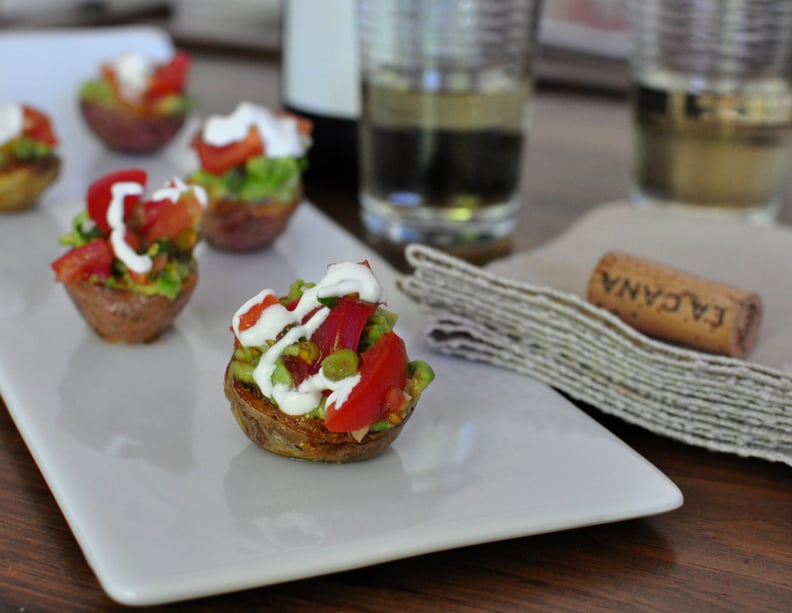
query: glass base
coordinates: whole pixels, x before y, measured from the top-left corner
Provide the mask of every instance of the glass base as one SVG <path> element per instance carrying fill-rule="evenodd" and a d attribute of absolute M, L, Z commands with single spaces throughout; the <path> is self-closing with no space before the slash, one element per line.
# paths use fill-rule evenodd
<path fill-rule="evenodd" d="M 630 192 L 630 200 L 632 204 L 640 208 L 649 208 L 656 209 L 703 218 L 734 219 L 757 225 L 767 225 L 775 223 L 781 209 L 782 203 L 780 198 L 776 198 L 760 206 L 740 207 L 734 207 L 696 204 L 669 199 L 660 198 L 649 194 L 637 187 L 633 187 Z"/>
<path fill-rule="evenodd" d="M 513 233 L 520 202 L 516 199 L 499 204 L 476 208 L 462 207 L 438 207 L 397 205 L 362 191 L 360 195 L 362 221 L 368 232 L 376 238 L 394 243 L 405 244 L 415 242 L 426 244 L 443 249 L 450 249 L 480 246 L 501 241 L 510 237 Z"/>

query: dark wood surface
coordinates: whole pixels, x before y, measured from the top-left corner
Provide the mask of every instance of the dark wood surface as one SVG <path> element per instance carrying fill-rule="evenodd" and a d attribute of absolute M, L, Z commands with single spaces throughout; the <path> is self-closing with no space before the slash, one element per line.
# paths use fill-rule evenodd
<path fill-rule="evenodd" d="M 586 407 L 581 407 L 669 476 L 685 494 L 684 507 L 663 515 L 617 523 L 457 549 L 326 576 L 172 605 L 160 609 L 186 611 L 289 610 L 398 611 L 514 611 L 518 610 L 591 611 L 789 611 L 792 607 L 792 470 L 786 466 L 705 451 L 652 434 Z M 121 609 L 104 594 L 3 404 L 0 418 L 0 611 L 111 611 Z M 588 99 L 574 92 L 541 91 L 526 169 L 526 199 L 513 249 L 526 249 L 554 236 L 589 206 L 623 194 L 626 146 L 623 100 Z M 245 80 L 234 91 L 227 88 L 228 60 L 207 58 L 199 79 L 209 106 L 228 111 L 230 97 L 278 98 L 271 85 L 278 81 L 272 73 L 259 81 Z M 353 232 L 360 232 L 353 190 L 309 188 L 309 197 Z M 249 69 L 264 70 L 254 62 Z"/>

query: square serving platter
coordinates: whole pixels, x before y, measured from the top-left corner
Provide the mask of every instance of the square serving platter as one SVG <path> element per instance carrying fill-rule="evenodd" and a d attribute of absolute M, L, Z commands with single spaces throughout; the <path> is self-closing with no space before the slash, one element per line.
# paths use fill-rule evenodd
<path fill-rule="evenodd" d="M 682 505 L 680 490 L 657 469 L 549 387 L 530 378 L 472 362 L 432 354 L 422 345 L 422 314 L 395 288 L 396 273 L 383 259 L 304 201 L 285 234 L 266 252 L 235 256 L 199 246 L 200 281 L 194 296 L 171 332 L 149 346 L 123 346 L 104 343 L 86 326 L 48 266 L 63 251 L 57 241 L 81 207 L 82 190 L 101 173 L 130 165 L 128 158 L 103 152 L 79 127 L 70 126 L 62 151 L 69 169 L 57 187 L 31 212 L 0 216 L 0 386 L 0 393 L 102 587 L 115 601 L 132 605 L 159 604 L 308 577 L 450 548 L 656 514 Z M 330 465 L 294 461 L 271 455 L 249 442 L 235 423 L 223 394 L 223 372 L 232 352 L 231 316 L 242 302 L 266 286 L 284 293 L 295 278 L 317 281 L 331 262 L 368 260 L 385 288 L 390 309 L 401 314 L 396 330 L 405 338 L 411 358 L 429 360 L 437 375 L 401 436 L 382 456 L 353 465 Z M 171 43 L 158 30 L 131 28 L 46 34 L 50 54 L 61 48 L 79 49 L 80 62 L 98 64 L 110 52 L 130 46 L 165 54 Z M 76 120 L 68 92 L 75 92 L 76 67 L 53 76 L 46 96 L 56 117 Z M 187 148 L 146 161 L 152 186 L 194 164 Z M 6 33 L 0 37 L 0 50 L 30 45 L 33 38 Z"/>

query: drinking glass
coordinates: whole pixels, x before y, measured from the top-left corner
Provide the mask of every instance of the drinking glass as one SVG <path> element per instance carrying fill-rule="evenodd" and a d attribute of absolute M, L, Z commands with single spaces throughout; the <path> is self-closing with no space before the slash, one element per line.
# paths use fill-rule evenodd
<path fill-rule="evenodd" d="M 359 127 L 360 202 L 364 224 L 373 236 L 396 244 L 416 241 L 449 248 L 481 245 L 506 238 L 512 233 L 520 203 L 520 177 L 530 114 L 537 29 L 542 6 L 541 0 L 359 0 L 358 11 L 362 89 L 362 106 Z"/>
<path fill-rule="evenodd" d="M 630 67 L 631 101 L 634 147 L 631 196 L 634 204 L 738 217 L 761 223 L 775 220 L 782 205 L 784 177 L 789 170 L 792 135 L 792 0 L 630 0 L 628 5 L 632 44 Z"/>

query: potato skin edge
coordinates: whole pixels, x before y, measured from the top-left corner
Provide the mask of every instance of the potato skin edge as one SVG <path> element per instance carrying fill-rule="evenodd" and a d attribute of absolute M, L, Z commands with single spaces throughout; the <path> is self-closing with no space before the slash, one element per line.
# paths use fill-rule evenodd
<path fill-rule="evenodd" d="M 83 117 L 90 130 L 110 149 L 126 153 L 152 153 L 161 149 L 172 140 L 185 124 L 186 113 L 167 115 L 136 115 L 126 112 L 122 109 L 100 104 L 100 103 L 82 98 L 80 102 L 80 109 Z"/>
<path fill-rule="evenodd" d="M 41 196 L 60 175 L 62 161 L 57 155 L 53 154 L 22 164 L 14 164 L 10 170 L 0 171 L 0 212 L 14 212 L 26 210 L 32 208 Z"/>
<path fill-rule="evenodd" d="M 171 328 L 176 318 L 188 302 L 197 284 L 198 272 L 196 264 L 191 274 L 184 280 L 182 290 L 174 300 L 158 295 L 148 296 L 138 292 L 108 287 L 82 279 L 78 279 L 64 284 L 72 301 L 91 328 L 103 339 L 112 343 L 131 344 L 148 343 L 154 341 Z"/>
<path fill-rule="evenodd" d="M 378 455 L 387 449 L 399 435 L 413 411 L 414 405 L 410 407 L 404 421 L 389 429 L 366 434 L 359 443 L 348 433 L 329 432 L 320 420 L 298 418 L 287 415 L 256 393 L 248 386 L 233 377 L 228 366 L 224 378 L 224 388 L 231 410 L 239 425 L 249 439 L 267 451 L 286 457 L 329 463 L 346 463 L 364 460 Z"/>
<path fill-rule="evenodd" d="M 302 199 L 302 185 L 300 185 L 293 200 L 286 202 L 268 200 L 252 203 L 237 201 L 211 199 L 205 211 L 202 222 L 202 235 L 209 244 L 218 249 L 231 252 L 247 252 L 261 250 L 270 246 L 284 231 Z"/>

